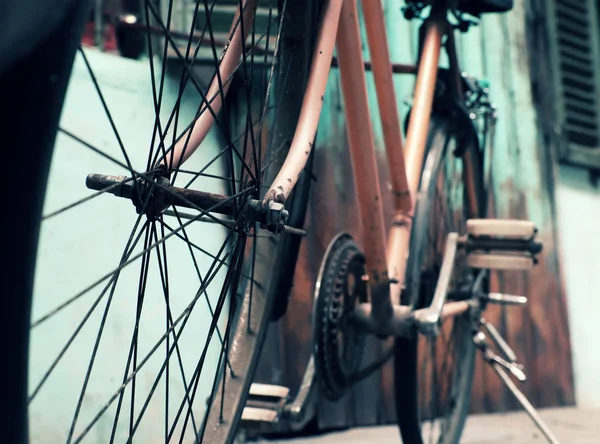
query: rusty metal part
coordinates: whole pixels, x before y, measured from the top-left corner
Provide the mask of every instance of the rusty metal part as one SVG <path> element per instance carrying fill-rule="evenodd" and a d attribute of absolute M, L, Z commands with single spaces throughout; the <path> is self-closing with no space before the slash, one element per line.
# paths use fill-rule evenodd
<path fill-rule="evenodd" d="M 386 253 L 385 228 L 378 170 L 366 86 L 366 78 L 363 68 L 362 49 L 356 4 L 352 1 L 346 1 L 343 5 L 337 39 L 338 58 L 340 65 L 340 74 L 345 106 L 346 124 L 353 175 L 358 180 L 356 191 L 360 217 L 362 221 L 362 238 L 369 277 L 370 297 L 373 308 L 372 313 L 379 325 L 390 322 L 393 312 L 391 301 Z"/>
<path fill-rule="evenodd" d="M 410 213 L 412 206 L 412 201 L 408 187 L 405 168 L 402 137 L 400 127 L 400 122 L 390 63 L 390 57 L 386 33 L 383 6 L 381 2 L 374 2 L 363 8 L 363 14 L 371 59 L 373 75 L 381 119 L 383 135 L 390 172 L 393 206 L 395 211 L 400 211 L 405 214 Z"/>
<path fill-rule="evenodd" d="M 162 213 L 169 216 L 178 217 L 185 219 L 193 219 L 197 220 L 201 222 L 217 224 L 223 224 L 228 226 L 233 227 L 235 223 L 232 219 L 220 219 L 216 220 L 212 218 L 205 216 L 201 216 L 199 219 L 198 216 L 187 213 L 180 211 L 166 210 Z M 287 225 L 283 225 L 283 232 L 289 234 L 297 236 L 306 236 L 307 232 L 306 230 L 293 227 Z"/>
<path fill-rule="evenodd" d="M 233 215 L 234 203 L 229 197 L 217 194 L 170 186 L 167 182 L 160 187 L 153 187 L 153 182 L 142 180 L 131 181 L 125 176 L 115 176 L 91 173 L 86 177 L 86 186 L 90 189 L 100 191 L 110 188 L 107 192 L 116 196 L 132 200 L 137 207 L 144 198 L 145 191 L 154 188 L 153 195 L 154 205 L 147 205 L 153 207 L 153 211 L 161 212 L 169 206 L 174 205 L 190 208 L 198 208 L 202 210 L 206 210 L 216 206 L 213 212 L 220 214 Z M 122 185 L 114 187 L 120 183 Z"/>
<path fill-rule="evenodd" d="M 125 176 L 114 176 L 98 174 L 89 174 L 86 179 L 86 184 L 88 188 L 99 191 L 105 190 L 113 195 L 129 199 L 133 202 L 139 212 L 143 210 L 150 217 L 154 218 L 165 211 L 169 206 L 178 206 L 202 210 L 210 210 L 214 213 L 234 216 L 236 209 L 235 202 L 230 197 L 207 192 L 171 186 L 165 176 L 151 176 L 153 180 L 139 179 L 132 181 Z M 243 208 L 246 220 L 260 223 L 262 227 L 276 234 L 286 231 L 285 224 L 289 215 L 283 204 L 271 201 L 264 205 L 262 200 L 247 199 L 242 203 L 238 202 L 238 211 Z M 298 230 L 288 227 L 287 231 L 296 234 L 304 234 L 304 230 Z M 193 216 L 187 215 L 191 219 L 201 219 L 202 215 Z M 222 221 L 225 225 L 231 221 Z M 219 223 L 218 219 L 213 221 Z"/>
<path fill-rule="evenodd" d="M 331 64 L 342 4 L 347 3 L 342 0 L 330 0 L 327 5 L 320 28 L 316 46 L 313 56 L 311 70 L 296 130 L 285 161 L 265 196 L 264 201 L 274 200 L 283 204 L 289 196 L 305 166 L 311 153 L 320 117 L 325 92 Z"/>
<path fill-rule="evenodd" d="M 384 337 L 390 336 L 399 337 L 408 337 L 413 335 L 414 331 L 414 320 L 412 316 L 411 307 L 406 305 L 392 305 L 393 312 L 389 321 L 384 324 L 377 322 L 376 318 L 372 315 L 373 311 L 373 303 L 363 303 L 355 307 L 352 318 L 352 322 L 358 325 L 358 327 L 377 336 Z"/>

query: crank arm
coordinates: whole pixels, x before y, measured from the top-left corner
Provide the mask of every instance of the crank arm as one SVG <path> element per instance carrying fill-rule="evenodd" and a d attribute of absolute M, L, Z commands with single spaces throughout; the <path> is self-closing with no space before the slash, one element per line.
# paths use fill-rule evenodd
<path fill-rule="evenodd" d="M 447 238 L 445 252 L 435 292 L 430 306 L 426 308 L 414 311 L 412 315 L 416 326 L 421 333 L 430 336 L 439 334 L 439 327 L 441 316 L 445 302 L 451 277 L 458 245 L 458 233 L 450 233 Z"/>

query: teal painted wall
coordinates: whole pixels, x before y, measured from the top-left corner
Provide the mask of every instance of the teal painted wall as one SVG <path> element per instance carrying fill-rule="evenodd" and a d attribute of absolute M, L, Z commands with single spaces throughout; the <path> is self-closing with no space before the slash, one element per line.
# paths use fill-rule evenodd
<path fill-rule="evenodd" d="M 104 195 L 42 223 L 32 318 L 37 319 L 116 267 L 136 218 L 131 201 Z M 144 170 L 154 121 L 154 110 L 147 60 L 133 61 L 87 49 L 89 59 L 133 165 L 140 170 Z M 109 294 L 101 300 L 30 406 L 31 442 L 52 444 L 65 441 Z M 114 293 L 76 430 L 76 436 L 119 387 L 124 374 L 135 318 L 140 262 L 139 259 L 123 269 Z M 44 213 L 49 213 L 92 193 L 84 185 L 88 173 L 127 174 L 125 170 L 59 132 L 51 169 Z M 77 55 L 60 125 L 118 160 L 124 160 L 114 135 L 80 56 Z M 33 329 L 31 338 L 30 391 L 35 386 L 101 292 L 105 282 L 44 323 Z M 139 330 L 139 363 L 166 330 L 166 310 L 156 256 L 153 253 Z M 172 316 L 175 320 L 196 294 L 199 282 L 186 244 L 175 237 L 167 242 Z M 204 344 L 210 316 L 205 299 L 200 299 L 180 339 L 181 360 L 188 384 Z M 165 379 L 164 374 L 139 427 L 139 442 L 162 442 L 164 437 Z M 148 394 L 165 356 L 165 342 L 137 375 L 136 415 L 140 412 L 143 403 L 139 394 Z M 215 252 L 224 240 L 225 232 L 214 223 L 187 228 L 187 234 L 199 247 Z M 201 380 L 195 406 L 199 422 L 210 390 L 210 367 L 215 368 L 220 348 L 214 340 L 207 358 L 207 370 Z M 116 401 L 102 417 L 85 442 L 109 442 L 116 409 Z M 183 400 L 183 385 L 177 357 L 174 352 L 169 368 L 170 398 Z M 199 169 L 223 147 L 213 131 L 204 147 L 204 153 L 190 160 L 189 167 Z M 128 435 L 130 390 L 127 389 L 115 442 L 125 442 Z M 189 122 L 195 112 L 199 98 L 190 87 L 184 97 L 181 117 Z M 172 109 L 179 86 L 179 76 L 166 80 L 164 110 Z M 215 181 L 200 178 L 198 185 L 217 194 L 226 191 Z M 200 269 L 206 270 L 212 262 L 212 258 L 196 253 Z M 218 161 L 206 172 L 224 175 L 222 166 Z M 169 404 L 171 423 L 179 405 L 179 400 Z M 207 294 L 214 308 L 218 295 L 216 290 Z M 217 287 L 224 277 L 224 267 L 213 282 Z M 133 254 L 142 252 L 143 237 Z M 172 227 L 179 227 L 174 218 L 170 223 Z"/>

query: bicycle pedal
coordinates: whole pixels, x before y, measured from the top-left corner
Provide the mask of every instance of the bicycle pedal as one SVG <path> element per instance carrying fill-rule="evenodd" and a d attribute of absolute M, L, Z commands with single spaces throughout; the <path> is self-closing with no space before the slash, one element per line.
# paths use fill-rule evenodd
<path fill-rule="evenodd" d="M 467 232 L 469 236 L 478 237 L 496 237 L 518 239 L 530 239 L 535 235 L 536 231 L 535 225 L 530 221 L 506 219 L 469 219 L 467 222 Z"/>
<path fill-rule="evenodd" d="M 467 252 L 467 264 L 473 268 L 503 270 L 529 270 L 536 264 L 536 256 L 542 249 L 542 244 L 537 242 L 535 238 L 537 231 L 533 223 L 529 221 L 519 220 L 483 219 L 469 219 L 467 223 L 467 237 L 462 239 L 462 245 Z"/>
<path fill-rule="evenodd" d="M 250 388 L 245 406 L 242 413 L 241 422 L 240 426 L 247 429 L 260 428 L 266 425 L 277 423 L 289 396 L 289 388 L 282 386 L 267 384 L 253 383 Z"/>
<path fill-rule="evenodd" d="M 288 387 L 269 384 L 253 383 L 250 388 L 249 393 L 249 399 L 254 399 L 269 400 L 274 401 L 287 400 L 290 391 Z"/>

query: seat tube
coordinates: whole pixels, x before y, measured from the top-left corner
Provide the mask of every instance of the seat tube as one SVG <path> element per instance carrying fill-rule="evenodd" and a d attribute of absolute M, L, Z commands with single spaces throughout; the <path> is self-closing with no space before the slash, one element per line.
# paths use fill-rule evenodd
<path fill-rule="evenodd" d="M 365 253 L 372 309 L 371 314 L 373 325 L 383 329 L 391 320 L 393 311 L 391 303 L 385 243 L 385 228 L 373 131 L 371 123 L 367 93 L 356 0 L 345 0 L 342 8 L 337 37 L 337 48 L 342 90 L 344 98 L 346 123 L 353 174 L 362 229 L 363 248 Z"/>

